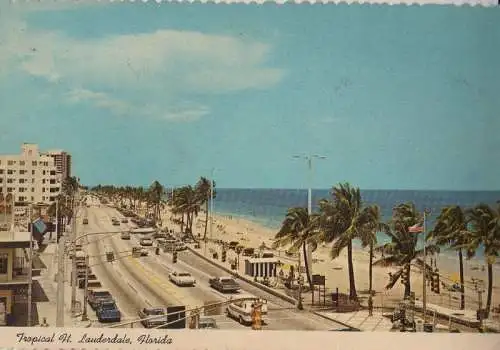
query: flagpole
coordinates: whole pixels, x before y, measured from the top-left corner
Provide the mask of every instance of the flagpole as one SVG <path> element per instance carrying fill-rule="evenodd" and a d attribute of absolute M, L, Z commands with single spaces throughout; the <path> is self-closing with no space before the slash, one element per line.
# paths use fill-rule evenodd
<path fill-rule="evenodd" d="M 426 260 L 426 226 L 427 214 L 429 213 L 429 209 L 425 207 L 423 217 L 423 239 L 424 237 L 423 246 L 423 287 L 422 285 L 423 291 L 422 299 L 423 307 L 423 320 L 424 326 L 426 323 L 426 275 L 427 269 Z"/>

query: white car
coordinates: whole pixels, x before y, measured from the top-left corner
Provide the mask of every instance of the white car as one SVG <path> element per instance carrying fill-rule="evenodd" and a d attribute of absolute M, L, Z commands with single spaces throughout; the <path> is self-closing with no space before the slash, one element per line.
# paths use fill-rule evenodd
<path fill-rule="evenodd" d="M 173 283 L 179 286 L 194 286 L 196 282 L 194 278 L 191 274 L 184 272 L 175 272 L 175 271 L 169 274 L 169 280 Z"/>
<path fill-rule="evenodd" d="M 140 245 L 143 246 L 152 246 L 153 244 L 153 240 L 149 238 L 141 238 L 140 241 Z"/>
<path fill-rule="evenodd" d="M 239 295 L 237 299 L 233 302 L 228 305 L 226 309 L 226 315 L 231 318 L 238 320 L 239 323 L 243 325 L 250 325 L 252 322 L 252 311 L 255 304 L 260 304 L 261 308 L 261 315 L 262 323 L 267 323 L 267 317 L 268 309 L 267 300 L 263 299 L 250 295 Z"/>

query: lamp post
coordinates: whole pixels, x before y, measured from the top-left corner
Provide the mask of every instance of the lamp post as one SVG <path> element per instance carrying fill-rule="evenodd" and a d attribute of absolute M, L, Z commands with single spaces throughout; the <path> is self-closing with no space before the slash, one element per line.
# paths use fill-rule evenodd
<path fill-rule="evenodd" d="M 33 264 L 33 220 L 32 216 L 33 214 L 33 207 L 31 203 L 29 211 L 28 219 L 29 217 L 30 237 L 29 258 L 28 279 L 28 283 L 27 310 L 27 326 L 30 327 L 32 326 L 32 286 L 33 280 L 32 276 Z"/>
<path fill-rule="evenodd" d="M 294 155 L 293 158 L 298 159 L 305 159 L 307 163 L 308 169 L 308 215 L 311 216 L 312 212 L 312 192 L 313 170 L 313 159 L 326 159 L 326 156 L 315 154 L 305 154 L 301 155 Z M 307 260 L 308 256 L 304 256 L 304 261 L 308 263 Z M 306 251 L 309 256 L 309 247 L 307 247 Z M 310 268 L 309 270 L 309 274 L 313 274 Z M 300 264 L 299 267 L 299 277 L 300 275 Z M 299 253 L 299 260 L 300 258 L 300 251 Z"/>

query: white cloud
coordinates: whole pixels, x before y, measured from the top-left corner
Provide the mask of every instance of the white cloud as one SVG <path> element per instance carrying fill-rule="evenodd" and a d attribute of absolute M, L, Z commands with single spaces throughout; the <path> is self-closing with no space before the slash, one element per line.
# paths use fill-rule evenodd
<path fill-rule="evenodd" d="M 250 89 L 263 89 L 271 87 L 281 81 L 285 73 L 282 69 L 267 67 L 266 62 L 271 49 L 268 44 L 252 41 L 246 41 L 230 36 L 221 36 L 189 31 L 160 30 L 152 33 L 108 36 L 96 39 L 74 39 L 60 32 L 38 31 L 30 30 L 29 26 L 15 17 L 0 16 L 0 60 L 4 73 L 16 70 L 69 87 L 70 91 L 67 97 L 71 103 L 87 101 L 118 114 L 139 110 L 149 110 L 138 114 L 153 116 L 166 120 L 195 120 L 209 113 L 208 106 L 180 107 L 175 102 L 193 94 L 215 95 Z M 133 96 L 133 101 L 122 96 Z M 0 67 L 0 80 L 3 73 Z"/>

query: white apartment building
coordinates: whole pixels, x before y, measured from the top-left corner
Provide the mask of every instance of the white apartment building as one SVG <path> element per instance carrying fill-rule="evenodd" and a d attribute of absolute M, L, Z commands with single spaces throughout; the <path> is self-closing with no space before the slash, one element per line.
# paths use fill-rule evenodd
<path fill-rule="evenodd" d="M 53 156 L 41 153 L 37 144 L 24 143 L 21 148 L 21 154 L 15 155 L 0 155 L 0 192 L 5 197 L 7 193 L 11 193 L 14 197 L 14 202 L 21 203 L 49 203 L 53 202 L 61 190 L 62 180 L 62 174 L 58 170 L 55 164 L 55 160 Z"/>

